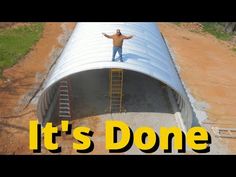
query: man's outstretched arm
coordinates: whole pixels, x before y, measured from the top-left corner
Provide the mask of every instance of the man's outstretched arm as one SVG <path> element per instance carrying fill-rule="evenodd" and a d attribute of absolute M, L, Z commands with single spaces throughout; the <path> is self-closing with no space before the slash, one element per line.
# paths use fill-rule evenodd
<path fill-rule="evenodd" d="M 124 36 L 124 39 L 130 39 L 134 37 L 133 35 L 129 36 Z"/>
<path fill-rule="evenodd" d="M 102 33 L 105 37 L 110 38 L 112 38 L 112 36 L 110 35 L 105 34 L 107 33 Z"/>

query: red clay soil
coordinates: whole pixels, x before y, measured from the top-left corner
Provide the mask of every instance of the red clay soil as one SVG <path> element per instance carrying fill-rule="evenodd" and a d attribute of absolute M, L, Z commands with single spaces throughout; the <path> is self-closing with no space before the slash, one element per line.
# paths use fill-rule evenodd
<path fill-rule="evenodd" d="M 30 105 L 26 110 L 22 111 L 27 104 L 27 100 L 24 100 L 26 94 L 30 94 L 39 85 L 41 80 L 40 77 L 46 74 L 51 63 L 50 56 L 52 52 L 63 47 L 59 42 L 59 37 L 66 34 L 64 34 L 63 28 L 67 28 L 69 30 L 73 30 L 75 23 L 46 23 L 44 31 L 42 37 L 37 44 L 33 47 L 32 51 L 27 54 L 19 63 L 15 65 L 11 68 L 5 70 L 3 75 L 5 79 L 0 81 L 0 154 L 24 154 L 31 153 L 28 146 L 29 120 L 36 118 L 34 106 Z"/>
<path fill-rule="evenodd" d="M 177 25 L 168 23 L 160 23 L 159 26 L 162 33 L 169 43 L 170 46 L 173 50 L 178 64 L 180 68 L 180 73 L 181 77 L 195 99 L 205 102 L 209 105 L 208 109 L 206 111 L 209 118 L 204 123 L 212 126 L 236 128 L 236 56 L 236 52 L 232 50 L 232 44 L 218 40 L 213 35 L 192 32 L 183 27 L 178 27 Z M 221 141 L 228 146 L 232 153 L 236 153 L 236 139 L 227 139 L 225 138 Z"/>

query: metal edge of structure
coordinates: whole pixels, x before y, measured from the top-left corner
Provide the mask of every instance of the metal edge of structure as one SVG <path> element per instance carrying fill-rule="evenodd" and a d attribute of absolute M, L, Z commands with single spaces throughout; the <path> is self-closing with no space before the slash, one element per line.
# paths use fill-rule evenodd
<path fill-rule="evenodd" d="M 117 23 L 89 23 L 85 23 L 78 23 L 75 28 L 71 36 L 62 53 L 58 59 L 55 65 L 50 72 L 44 85 L 42 93 L 39 98 L 37 108 L 37 114 L 41 123 L 45 123 L 51 119 L 52 110 L 55 108 L 56 86 L 59 81 L 72 75 L 80 72 L 98 69 L 117 68 L 133 71 L 147 75 L 164 83 L 177 93 L 173 94 L 175 98 L 183 119 L 186 130 L 192 126 L 193 112 L 188 98 L 178 74 L 176 70 L 167 46 L 158 28 L 156 23 L 152 22 L 125 23 L 121 22 Z M 104 37 L 101 33 L 104 32 L 108 34 L 113 34 L 116 29 L 120 29 L 123 34 L 128 35 L 134 35 L 134 38 L 130 40 L 125 40 L 123 48 L 123 57 L 125 62 L 111 62 L 112 48 L 112 41 Z"/>

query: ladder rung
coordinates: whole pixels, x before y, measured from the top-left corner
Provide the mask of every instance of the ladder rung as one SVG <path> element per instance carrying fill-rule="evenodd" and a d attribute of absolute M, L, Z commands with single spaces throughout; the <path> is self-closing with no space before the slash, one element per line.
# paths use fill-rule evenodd
<path fill-rule="evenodd" d="M 60 96 L 60 99 L 69 99 L 69 96 Z"/>
<path fill-rule="evenodd" d="M 63 88 L 68 88 L 68 86 L 66 85 L 61 85 L 58 87 Z"/>
<path fill-rule="evenodd" d="M 59 115 L 59 117 L 67 118 L 71 118 L 71 116 L 69 115 Z"/>
<path fill-rule="evenodd" d="M 70 95 L 66 94 L 60 94 L 60 96 L 64 96 L 68 97 Z"/>
<path fill-rule="evenodd" d="M 69 101 L 69 99 L 67 98 L 60 98 L 60 101 Z"/>
<path fill-rule="evenodd" d="M 59 111 L 59 113 L 61 113 L 64 114 L 62 113 L 69 114 L 71 113 L 69 111 Z"/>
<path fill-rule="evenodd" d="M 122 69 L 114 68 L 110 70 L 113 72 L 122 72 L 123 70 Z"/>
<path fill-rule="evenodd" d="M 68 107 L 59 107 L 60 110 L 70 110 L 70 108 Z"/>
<path fill-rule="evenodd" d="M 68 92 L 68 90 L 60 90 L 60 92 Z"/>
<path fill-rule="evenodd" d="M 112 104 L 115 104 L 120 103 L 120 100 L 114 100 L 113 99 Z"/>
<path fill-rule="evenodd" d="M 61 105 L 69 105 L 69 103 L 58 103 Z"/>

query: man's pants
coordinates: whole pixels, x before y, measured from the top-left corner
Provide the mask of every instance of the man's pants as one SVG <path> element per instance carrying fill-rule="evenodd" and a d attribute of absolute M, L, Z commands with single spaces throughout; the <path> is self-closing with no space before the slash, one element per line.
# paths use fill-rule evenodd
<path fill-rule="evenodd" d="M 112 57 L 112 61 L 115 61 L 115 56 L 117 52 L 119 53 L 119 57 L 120 61 L 122 61 L 123 63 L 122 56 L 122 47 L 117 47 L 113 46 L 113 52 Z"/>

